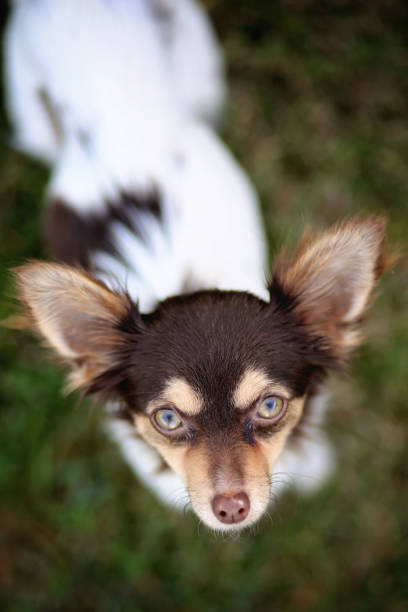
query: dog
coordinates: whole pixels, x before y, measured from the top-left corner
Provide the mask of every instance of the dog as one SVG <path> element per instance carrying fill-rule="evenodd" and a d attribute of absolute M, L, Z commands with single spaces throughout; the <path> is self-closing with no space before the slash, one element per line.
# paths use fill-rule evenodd
<path fill-rule="evenodd" d="M 275 260 L 269 282 L 265 281 L 266 244 L 256 197 L 245 175 L 212 129 L 223 100 L 222 61 L 206 17 L 192 0 L 87 0 L 18 1 L 14 7 L 6 35 L 6 70 L 9 110 L 15 129 L 15 145 L 52 165 L 52 177 L 47 191 L 46 236 L 58 263 L 30 262 L 15 269 L 18 292 L 29 324 L 69 367 L 68 387 L 101 398 L 106 405 L 109 430 L 139 478 L 165 503 L 182 508 L 187 500 L 201 521 L 216 531 L 239 530 L 255 524 L 265 513 L 273 495 L 290 481 L 305 491 L 317 486 L 333 468 L 333 453 L 319 426 L 324 410 L 323 382 L 330 371 L 342 368 L 361 339 L 360 324 L 376 283 L 386 267 L 383 218 L 372 216 L 352 218 L 314 237 L 306 232 L 291 257 L 284 250 Z"/>

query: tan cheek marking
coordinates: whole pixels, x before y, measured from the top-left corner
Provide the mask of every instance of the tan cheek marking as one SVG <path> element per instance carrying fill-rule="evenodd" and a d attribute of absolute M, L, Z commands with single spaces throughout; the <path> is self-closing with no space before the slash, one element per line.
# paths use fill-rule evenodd
<path fill-rule="evenodd" d="M 244 454 L 244 488 L 251 500 L 251 503 L 257 505 L 268 504 L 270 492 L 269 481 L 269 464 L 261 446 L 251 447 L 247 447 L 243 448 Z"/>
<path fill-rule="evenodd" d="M 215 520 L 211 507 L 211 501 L 215 494 L 214 485 L 210 477 L 210 465 L 207 451 L 205 446 L 200 446 L 189 449 L 184 458 L 184 467 L 186 478 L 186 482 L 190 498 L 193 508 L 200 518 L 209 520 Z"/>
<path fill-rule="evenodd" d="M 186 449 L 184 445 L 177 446 L 170 444 L 160 433 L 155 430 L 148 417 L 140 415 L 135 415 L 134 420 L 135 426 L 137 431 L 144 440 L 154 448 L 155 448 L 168 465 L 186 482 L 186 476 L 184 468 L 184 457 L 186 453 Z"/>
<path fill-rule="evenodd" d="M 270 488 L 269 479 L 273 472 L 273 468 L 283 449 L 286 441 L 290 433 L 299 421 L 301 416 L 306 397 L 292 399 L 288 408 L 289 414 L 284 427 L 266 440 L 258 439 L 258 444 L 254 447 L 243 446 L 241 453 L 243 460 L 244 477 L 245 489 L 254 504 L 261 508 L 263 504 L 267 503 L 270 493 Z"/>
<path fill-rule="evenodd" d="M 210 494 L 213 488 L 209 476 L 209 464 L 208 455 L 205 451 L 205 447 L 199 446 L 196 448 L 190 448 L 186 454 L 184 459 L 185 467 L 185 471 L 187 475 L 187 479 L 188 485 L 194 489 L 198 488 L 207 495 Z"/>
<path fill-rule="evenodd" d="M 288 408 L 290 416 L 285 425 L 282 429 L 270 438 L 265 440 L 260 440 L 260 446 L 268 463 L 270 473 L 272 473 L 273 468 L 283 449 L 288 436 L 299 421 L 302 414 L 306 398 L 304 395 L 303 397 L 292 400 Z"/>
<path fill-rule="evenodd" d="M 261 394 L 268 392 L 284 395 L 283 396 L 288 398 L 289 394 L 287 389 L 281 385 L 275 383 L 267 376 L 265 372 L 259 369 L 250 368 L 245 371 L 234 393 L 233 400 L 236 407 L 241 410 L 248 408 Z"/>
<path fill-rule="evenodd" d="M 153 448 L 155 448 L 171 468 L 182 478 L 184 482 L 187 482 L 186 466 L 184 461 L 187 451 L 185 445 L 177 446 L 173 445 L 161 434 L 157 431 L 151 423 L 148 417 L 141 415 L 136 415 L 134 420 L 137 431 Z M 202 410 L 202 401 L 197 392 L 182 378 L 175 377 L 169 380 L 160 396 L 148 403 L 147 412 L 149 415 L 155 409 L 167 403 L 174 405 L 183 413 L 189 416 L 197 415 Z"/>
<path fill-rule="evenodd" d="M 202 399 L 196 391 L 189 385 L 185 379 L 177 377 L 175 377 L 169 380 L 160 396 L 151 401 L 147 407 L 147 412 L 150 413 L 154 409 L 164 404 L 168 403 L 172 404 L 185 414 L 189 416 L 194 416 L 200 413 L 203 405 Z"/>

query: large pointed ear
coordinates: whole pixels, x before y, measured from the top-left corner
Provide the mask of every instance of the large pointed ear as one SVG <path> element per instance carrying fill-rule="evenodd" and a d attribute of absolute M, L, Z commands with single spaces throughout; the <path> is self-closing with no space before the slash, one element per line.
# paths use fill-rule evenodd
<path fill-rule="evenodd" d="M 384 252 L 384 237 L 385 223 L 383 219 L 376 217 L 353 218 L 349 221 L 335 227 L 313 240 L 308 233 L 304 235 L 290 260 L 283 255 L 278 258 L 270 288 L 271 297 L 292 310 L 295 315 L 314 335 L 318 336 L 340 362 L 346 358 L 350 350 L 360 342 L 358 324 L 368 304 L 377 279 L 383 272 L 387 264 Z"/>
<path fill-rule="evenodd" d="M 89 389 L 94 381 L 103 374 L 120 366 L 121 353 L 128 339 L 124 331 L 124 322 L 132 316 L 136 328 L 137 309 L 127 296 L 112 292 L 102 283 L 92 278 L 83 271 L 63 264 L 36 263 L 25 264 L 14 270 L 19 296 L 29 320 L 29 326 L 35 329 L 40 334 L 62 359 L 71 365 L 72 370 L 69 380 L 69 389 L 80 387 Z"/>

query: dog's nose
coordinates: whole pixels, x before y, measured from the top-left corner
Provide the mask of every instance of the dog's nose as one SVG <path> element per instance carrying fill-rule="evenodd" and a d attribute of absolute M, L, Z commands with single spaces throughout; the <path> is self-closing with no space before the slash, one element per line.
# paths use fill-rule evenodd
<path fill-rule="evenodd" d="M 230 524 L 242 522 L 247 517 L 250 507 L 250 502 L 246 492 L 241 492 L 235 495 L 230 496 L 219 494 L 214 497 L 212 501 L 212 508 L 215 515 L 219 521 L 226 524 Z"/>

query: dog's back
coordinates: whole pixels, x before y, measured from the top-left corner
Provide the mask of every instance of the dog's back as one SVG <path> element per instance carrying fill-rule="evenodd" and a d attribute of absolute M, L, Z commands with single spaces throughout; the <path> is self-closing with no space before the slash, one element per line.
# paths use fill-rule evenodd
<path fill-rule="evenodd" d="M 255 195 L 241 170 L 202 117 L 215 117 L 222 100 L 221 64 L 209 27 L 198 7 L 189 0 L 180 2 L 144 0 L 109 2 L 102 0 L 59 2 L 44 0 L 34 3 L 18 1 L 6 38 L 9 110 L 15 127 L 17 146 L 54 164 L 48 192 L 47 234 L 51 249 L 58 259 L 91 267 L 105 280 L 115 279 L 125 284 L 146 310 L 159 299 L 177 293 L 190 284 L 194 288 L 217 286 L 226 289 L 245 289 L 263 295 L 264 244 Z"/>

